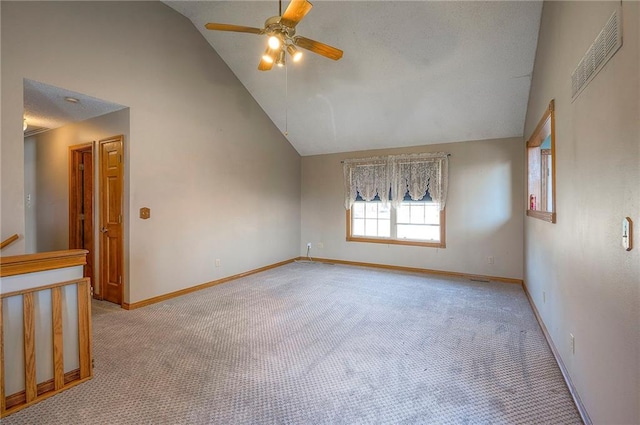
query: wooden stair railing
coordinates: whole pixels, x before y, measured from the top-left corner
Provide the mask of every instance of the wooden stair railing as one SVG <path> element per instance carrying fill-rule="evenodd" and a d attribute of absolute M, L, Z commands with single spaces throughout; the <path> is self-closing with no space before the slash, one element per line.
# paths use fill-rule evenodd
<path fill-rule="evenodd" d="M 18 234 L 14 234 L 0 243 L 0 249 L 2 249 L 19 239 L 19 235 Z"/>
<path fill-rule="evenodd" d="M 4 417 L 92 378 L 91 296 L 89 279 L 80 277 L 73 280 L 43 285 L 0 294 L 0 417 Z M 86 250 L 72 250 L 7 257 L 0 258 L 0 277 L 15 276 L 27 273 L 77 266 L 86 264 Z M 23 363 L 24 382 L 23 389 L 16 392 L 16 384 L 12 383 L 13 390 L 7 388 L 8 381 L 6 372 L 15 368 L 16 364 L 6 364 L 8 351 L 5 342 L 5 333 L 9 334 L 6 343 L 11 344 L 19 344 L 23 347 L 22 352 L 23 360 L 15 363 Z M 10 325 L 3 323 L 3 310 L 7 308 L 5 315 L 16 311 L 16 307 L 21 307 L 22 312 L 13 320 L 22 321 L 22 341 L 12 335 Z M 65 356 L 70 355 L 64 348 L 69 346 L 69 340 L 73 344 L 77 343 L 77 369 L 65 371 Z M 36 361 L 48 362 L 52 367 L 52 377 L 42 382 L 37 382 L 36 373 Z M 50 321 L 51 327 L 50 338 L 37 339 L 36 327 L 45 321 Z M 52 358 L 43 358 L 35 352 L 42 346 L 51 347 Z M 65 325 L 71 316 L 77 319 L 77 330 L 70 334 Z M 50 306 L 37 309 L 50 297 Z M 6 394 L 7 389 L 14 394 Z"/>

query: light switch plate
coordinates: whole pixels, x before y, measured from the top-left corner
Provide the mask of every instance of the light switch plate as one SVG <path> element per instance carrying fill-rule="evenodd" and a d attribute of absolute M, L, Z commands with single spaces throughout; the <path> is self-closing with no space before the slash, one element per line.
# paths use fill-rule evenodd
<path fill-rule="evenodd" d="M 150 217 L 150 209 L 146 207 L 144 207 L 140 209 L 140 218 L 143 219 L 149 219 Z"/>
<path fill-rule="evenodd" d="M 633 233 L 632 222 L 629 217 L 624 217 L 622 224 L 622 244 L 626 251 L 630 251 L 633 247 L 633 239 L 632 237 Z"/>

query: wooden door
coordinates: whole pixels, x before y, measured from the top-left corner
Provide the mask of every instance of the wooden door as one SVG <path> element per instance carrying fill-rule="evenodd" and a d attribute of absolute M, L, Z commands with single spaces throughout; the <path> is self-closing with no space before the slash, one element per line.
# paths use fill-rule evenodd
<path fill-rule="evenodd" d="M 95 294 L 94 281 L 94 222 L 93 204 L 94 200 L 93 180 L 93 143 L 70 146 L 69 165 L 69 249 L 84 249 L 88 251 L 86 258 L 87 263 L 84 267 L 84 277 L 88 277 Z"/>
<path fill-rule="evenodd" d="M 100 290 L 102 299 L 121 305 L 123 300 L 123 180 L 124 176 L 123 157 L 123 136 L 118 136 L 99 141 L 100 164 Z"/>

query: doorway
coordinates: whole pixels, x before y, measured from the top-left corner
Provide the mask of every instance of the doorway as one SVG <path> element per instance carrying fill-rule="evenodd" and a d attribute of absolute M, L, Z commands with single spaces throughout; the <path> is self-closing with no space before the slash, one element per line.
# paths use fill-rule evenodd
<path fill-rule="evenodd" d="M 92 293 L 96 295 L 94 273 L 94 257 L 95 253 L 94 240 L 94 216 L 93 207 L 94 203 L 93 152 L 93 143 L 69 146 L 69 249 L 84 249 L 88 251 L 86 258 L 87 263 L 84 267 L 84 277 L 90 278 Z"/>
<path fill-rule="evenodd" d="M 119 210 L 117 226 L 108 223 L 109 234 L 105 236 L 100 231 L 105 222 L 101 217 L 100 174 L 100 141 L 114 139 L 113 135 L 118 135 L 120 141 L 124 141 L 129 135 L 129 108 L 125 106 L 66 89 L 31 80 L 23 79 L 24 114 L 23 120 L 25 147 L 24 163 L 25 223 L 25 252 L 30 253 L 75 249 L 89 250 L 84 275 L 90 277 L 95 299 L 104 299 L 106 291 L 110 293 L 108 299 L 121 306 L 126 301 L 126 248 L 124 207 L 126 199 L 123 166 L 119 167 L 119 175 L 116 179 L 119 195 L 112 199 L 117 199 L 117 204 L 111 210 Z M 110 267 L 110 288 L 117 282 L 116 290 L 108 291 L 102 287 L 106 279 L 102 277 L 103 267 Z M 101 260 L 101 250 L 107 250 L 114 255 L 107 255 L 108 261 Z M 109 246 L 105 248 L 105 239 Z"/>
<path fill-rule="evenodd" d="M 120 135 L 101 140 L 97 143 L 98 155 L 98 183 L 97 200 L 94 188 L 94 143 L 69 146 L 69 249 L 85 249 L 89 251 L 83 275 L 90 278 L 94 298 L 122 305 L 123 299 L 123 264 L 124 260 L 123 229 L 123 184 L 124 178 L 123 155 L 123 136 Z M 98 267 L 94 266 L 95 247 L 94 236 L 94 204 L 99 211 L 99 231 L 98 235 L 99 251 Z"/>

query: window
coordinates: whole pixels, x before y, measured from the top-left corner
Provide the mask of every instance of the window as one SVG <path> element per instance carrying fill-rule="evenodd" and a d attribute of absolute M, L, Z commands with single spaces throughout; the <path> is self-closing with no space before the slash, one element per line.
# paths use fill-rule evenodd
<path fill-rule="evenodd" d="M 344 161 L 346 224 L 348 241 L 425 246 L 445 248 L 445 207 L 448 178 L 448 155 L 443 153 L 428 153 L 426 154 L 405 155 L 349 160 Z"/>
<path fill-rule="evenodd" d="M 554 100 L 552 100 L 535 130 L 527 142 L 527 201 L 527 215 L 536 218 L 553 223 L 556 223 L 555 200 L 555 131 L 554 108 Z"/>
<path fill-rule="evenodd" d="M 358 200 L 353 205 L 351 209 L 347 211 L 347 240 L 352 241 L 436 247 L 445 248 L 444 219 L 444 210 L 440 210 L 439 205 L 432 201 L 413 201 L 403 202 L 396 208 L 392 208 L 390 204 L 384 204 L 379 201 L 373 201 L 367 202 Z"/>

